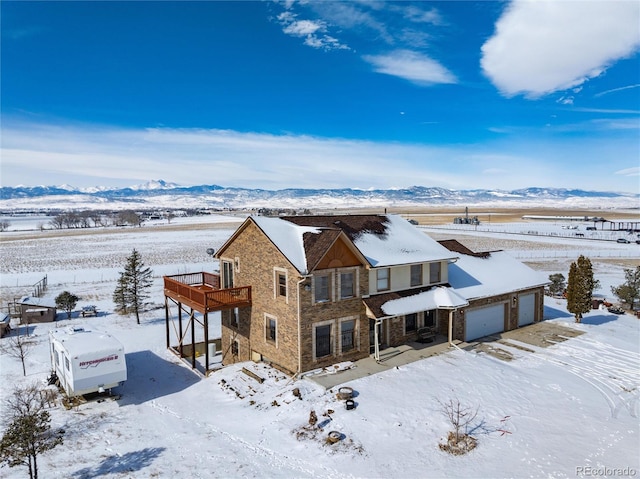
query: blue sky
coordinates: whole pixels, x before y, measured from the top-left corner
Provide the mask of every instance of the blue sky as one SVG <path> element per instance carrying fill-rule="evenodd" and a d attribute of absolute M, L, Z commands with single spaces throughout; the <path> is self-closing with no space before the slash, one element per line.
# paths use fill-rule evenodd
<path fill-rule="evenodd" d="M 509 190 L 531 186 L 572 188 L 640 193 L 640 1 L 615 1 L 384 2 L 367 0 L 346 2 L 79 2 L 1 2 L 2 49 L 1 53 L 2 185 L 131 186 L 158 178 L 184 185 L 212 184 L 259 188 L 401 188 L 416 185 L 460 189 L 493 188 Z"/>

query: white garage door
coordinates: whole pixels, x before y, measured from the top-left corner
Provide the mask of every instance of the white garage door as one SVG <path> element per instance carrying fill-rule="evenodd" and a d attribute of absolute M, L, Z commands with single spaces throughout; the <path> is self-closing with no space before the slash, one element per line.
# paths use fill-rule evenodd
<path fill-rule="evenodd" d="M 535 319 L 535 293 L 524 295 L 519 297 L 518 318 L 518 327 L 533 323 Z"/>
<path fill-rule="evenodd" d="M 468 341 L 492 334 L 504 331 L 505 313 L 504 303 L 466 311 L 466 323 L 465 340 Z"/>

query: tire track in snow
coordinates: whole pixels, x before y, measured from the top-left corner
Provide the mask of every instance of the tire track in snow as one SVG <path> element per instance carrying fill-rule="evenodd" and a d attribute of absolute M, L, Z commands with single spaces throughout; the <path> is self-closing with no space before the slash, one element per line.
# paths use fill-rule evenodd
<path fill-rule="evenodd" d="M 210 433 L 214 433 L 223 436 L 227 441 L 236 445 L 241 448 L 240 452 L 246 456 L 248 452 L 256 456 L 266 458 L 271 466 L 277 470 L 282 471 L 299 471 L 299 473 L 314 477 L 320 476 L 324 478 L 353 478 L 354 476 L 327 467 L 319 463 L 312 464 L 307 461 L 291 457 L 287 455 L 248 441 L 240 437 L 223 430 L 217 428 L 211 424 L 202 422 L 199 420 L 184 416 L 179 414 L 167 406 L 159 404 L 157 400 L 149 401 L 149 406 L 164 414 L 168 414 L 194 425 L 200 427 L 206 428 Z M 297 474 L 296 477 L 303 477 Z"/>
<path fill-rule="evenodd" d="M 555 343 L 559 346 L 541 350 L 538 357 L 558 365 L 590 384 L 603 395 L 609 406 L 612 417 L 616 418 L 622 409 L 626 409 L 632 417 L 638 418 L 638 405 L 640 398 L 640 370 L 638 366 L 640 362 L 640 354 L 634 352 L 616 348 L 595 340 L 579 338 L 572 338 L 571 345 L 567 342 Z"/>

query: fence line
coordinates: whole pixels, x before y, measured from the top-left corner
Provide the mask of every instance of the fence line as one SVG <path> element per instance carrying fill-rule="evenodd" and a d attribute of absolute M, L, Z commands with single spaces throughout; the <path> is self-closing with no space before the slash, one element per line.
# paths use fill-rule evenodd
<path fill-rule="evenodd" d="M 519 236 L 534 236 L 571 239 L 602 241 L 614 241 L 618 238 L 629 236 L 628 231 L 591 231 L 584 233 L 580 231 L 573 230 L 569 230 L 561 232 L 530 230 L 516 231 L 504 229 L 499 229 L 470 225 L 428 225 L 430 226 L 421 225 L 417 227 L 423 230 L 438 230 L 463 232 L 471 232 L 512 235 Z"/>

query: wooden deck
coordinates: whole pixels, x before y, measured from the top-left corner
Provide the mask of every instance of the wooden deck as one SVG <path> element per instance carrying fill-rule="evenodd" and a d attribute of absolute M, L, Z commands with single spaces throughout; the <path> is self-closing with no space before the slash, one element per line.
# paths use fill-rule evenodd
<path fill-rule="evenodd" d="M 205 313 L 230 309 L 238 307 L 251 306 L 251 286 L 228 288 L 220 289 L 220 274 L 200 272 L 168 276 L 164 276 L 164 295 L 179 303 L 184 304 L 201 313 Z"/>

